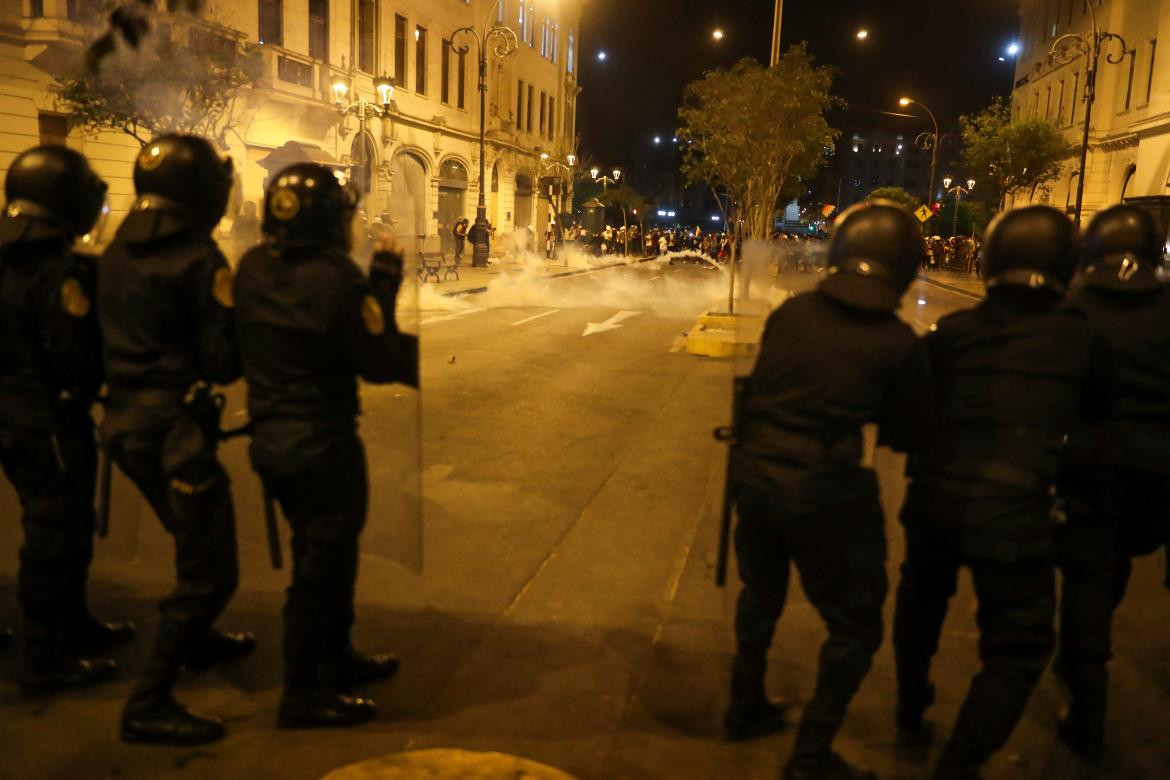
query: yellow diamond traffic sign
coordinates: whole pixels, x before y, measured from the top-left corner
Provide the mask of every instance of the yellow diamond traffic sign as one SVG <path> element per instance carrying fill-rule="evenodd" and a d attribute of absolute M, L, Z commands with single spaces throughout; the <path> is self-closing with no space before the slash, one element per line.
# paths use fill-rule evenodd
<path fill-rule="evenodd" d="M 927 206 L 923 205 L 914 213 L 922 223 L 927 222 L 933 215 L 933 213 Z"/>

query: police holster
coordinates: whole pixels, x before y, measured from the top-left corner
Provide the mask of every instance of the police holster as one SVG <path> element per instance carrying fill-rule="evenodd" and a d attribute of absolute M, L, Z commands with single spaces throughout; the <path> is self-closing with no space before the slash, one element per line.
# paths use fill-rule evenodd
<path fill-rule="evenodd" d="M 182 411 L 164 440 L 162 451 L 162 470 L 170 488 L 183 495 L 193 496 L 205 494 L 214 488 L 221 479 L 221 468 L 216 457 L 220 435 L 220 426 L 225 400 L 223 395 L 212 392 L 208 384 L 200 382 L 192 386 L 182 400 Z"/>

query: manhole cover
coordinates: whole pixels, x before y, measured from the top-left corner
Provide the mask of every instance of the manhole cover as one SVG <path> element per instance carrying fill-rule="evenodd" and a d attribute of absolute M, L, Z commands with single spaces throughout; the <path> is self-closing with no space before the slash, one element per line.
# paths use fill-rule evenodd
<path fill-rule="evenodd" d="M 462 780 L 575 780 L 571 776 L 557 769 L 525 759 L 500 753 L 475 752 L 453 749 L 433 749 L 400 753 L 355 764 L 332 771 L 322 780 L 449 780 L 456 777 Z"/>

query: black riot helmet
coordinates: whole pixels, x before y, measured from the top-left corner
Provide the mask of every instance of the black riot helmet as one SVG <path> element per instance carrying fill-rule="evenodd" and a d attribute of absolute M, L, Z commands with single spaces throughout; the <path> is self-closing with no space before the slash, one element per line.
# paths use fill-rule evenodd
<path fill-rule="evenodd" d="M 1075 227 L 1067 217 L 1055 208 L 1042 205 L 1033 205 L 1004 212 L 995 219 L 988 228 L 983 248 L 984 274 L 988 290 L 1003 285 L 1049 290 L 1061 295 L 1065 292 L 1076 268 L 1078 248 L 1078 239 Z"/>
<path fill-rule="evenodd" d="M 104 204 L 107 186 L 91 168 L 86 158 L 77 151 L 59 145 L 42 145 L 29 150 L 18 156 L 10 166 L 5 181 L 6 208 L 0 220 L 0 244 L 33 241 L 53 237 L 60 237 L 69 240 L 88 233 L 95 225 Z"/>
<path fill-rule="evenodd" d="M 136 191 L 139 197 L 133 212 L 164 212 L 183 219 L 209 231 L 217 225 L 226 211 L 233 181 L 233 166 L 230 158 L 222 157 L 208 140 L 196 136 L 171 134 L 158 137 L 143 147 L 136 160 L 133 175 Z"/>
<path fill-rule="evenodd" d="M 269 183 L 265 196 L 265 206 L 262 228 L 264 233 L 279 244 L 285 246 L 335 246 L 347 249 L 352 241 L 352 226 L 357 204 L 356 192 L 343 185 L 333 170 L 315 163 L 297 163 L 284 169 Z"/>
<path fill-rule="evenodd" d="M 1091 222 L 1084 236 L 1080 267 L 1080 281 L 1086 285 L 1122 292 L 1148 292 L 1161 287 L 1155 272 L 1162 261 L 1165 241 L 1153 216 L 1141 208 L 1131 205 L 1116 205 L 1098 213 Z"/>
<path fill-rule="evenodd" d="M 896 311 L 903 296 L 925 259 L 925 251 L 919 223 L 913 215 L 894 202 L 879 199 L 860 203 L 843 212 L 835 223 L 829 240 L 828 257 L 829 276 L 818 286 L 821 292 L 850 306 L 871 311 Z"/>

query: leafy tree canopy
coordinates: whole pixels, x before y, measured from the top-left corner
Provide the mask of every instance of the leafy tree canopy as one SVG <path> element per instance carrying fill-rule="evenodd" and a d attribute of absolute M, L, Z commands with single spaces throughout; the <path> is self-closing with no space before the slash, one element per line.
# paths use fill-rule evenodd
<path fill-rule="evenodd" d="M 892 201 L 912 212 L 916 210 L 923 205 L 919 198 L 913 195 L 903 188 L 894 186 L 876 188 L 867 196 L 867 200 L 876 200 L 880 199 Z"/>
<path fill-rule="evenodd" d="M 1075 150 L 1061 131 L 1048 121 L 1039 119 L 1013 119 L 1010 102 L 999 96 L 981 113 L 960 118 L 964 162 L 983 188 L 996 202 L 1005 195 L 1044 186 L 1060 176 L 1065 163 Z"/>
<path fill-rule="evenodd" d="M 764 236 L 771 230 L 775 213 L 782 196 L 794 192 L 793 183 L 813 176 L 838 136 L 825 119 L 826 111 L 842 102 L 830 94 L 834 73 L 830 68 L 817 66 L 804 44 L 789 48 L 775 67 L 766 67 L 748 58 L 727 69 L 713 70 L 686 88 L 677 133 L 683 143 L 683 171 L 690 183 L 703 183 L 730 196 L 749 236 Z"/>
<path fill-rule="evenodd" d="M 123 132 L 143 142 L 163 132 L 185 132 L 214 139 L 222 145 L 239 120 L 236 105 L 243 89 L 256 83 L 262 72 L 258 49 L 245 47 L 239 33 L 185 13 L 170 14 L 167 23 L 129 43 L 109 33 L 99 38 L 81 63 L 58 80 L 57 87 L 61 109 L 70 114 L 74 122 L 88 131 L 114 130 Z M 95 59 L 94 46 L 105 52 Z"/>

